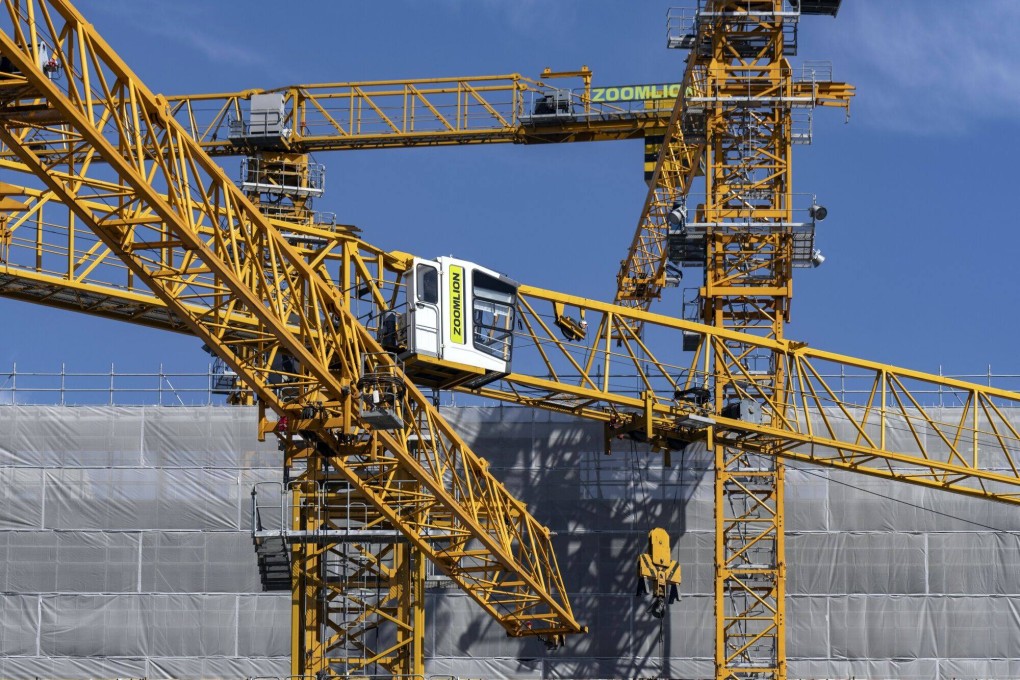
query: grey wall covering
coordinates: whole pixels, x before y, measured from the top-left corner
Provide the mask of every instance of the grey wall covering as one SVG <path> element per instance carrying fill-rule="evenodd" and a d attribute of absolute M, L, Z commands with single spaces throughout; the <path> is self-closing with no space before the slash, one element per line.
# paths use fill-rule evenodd
<path fill-rule="evenodd" d="M 261 593 L 249 529 L 249 492 L 256 482 L 280 479 L 276 445 L 256 442 L 254 409 L 228 408 L 2 406 L 0 421 L 0 678 L 233 677 L 286 675 L 289 667 L 289 596 Z M 477 678 L 707 677 L 713 673 L 713 516 L 710 459 L 702 446 L 675 455 L 672 468 L 627 441 L 610 456 L 603 455 L 601 427 L 557 415 L 517 408 L 445 408 L 445 412 L 472 447 L 491 462 L 493 472 L 555 532 L 555 543 L 577 615 L 593 632 L 551 652 L 535 640 L 511 640 L 457 589 L 432 588 L 427 595 L 427 672 Z M 798 466 L 787 474 L 788 648 L 790 677 L 1020 678 L 1020 509 L 840 472 Z M 661 629 L 635 595 L 635 562 L 654 526 L 667 527 L 683 570 L 682 600 L 671 607 Z"/>
<path fill-rule="evenodd" d="M 254 435 L 255 411 L 212 408 L 2 406 L 0 410 L 0 615 L 0 678 L 241 677 L 289 673 L 289 598 L 284 594 L 261 594 L 249 529 L 251 487 L 257 481 L 280 478 L 279 455 L 274 443 L 259 444 Z"/>

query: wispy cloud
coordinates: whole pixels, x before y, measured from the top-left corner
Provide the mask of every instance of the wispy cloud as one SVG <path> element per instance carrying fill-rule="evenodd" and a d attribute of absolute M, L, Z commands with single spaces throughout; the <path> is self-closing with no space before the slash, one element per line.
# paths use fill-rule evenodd
<path fill-rule="evenodd" d="M 194 28 L 167 30 L 155 28 L 152 32 L 168 37 L 174 37 L 213 61 L 230 64 L 234 67 L 241 66 L 263 66 L 269 63 L 264 53 L 257 52 L 239 44 L 233 44 L 226 42 L 221 38 Z"/>
<path fill-rule="evenodd" d="M 853 105 L 865 111 L 868 123 L 896 130 L 923 134 L 963 132 L 986 121 L 1006 117 L 1015 118 L 1020 106 L 1020 44 L 1014 36 L 1020 25 L 1020 3 L 1010 0 L 987 0 L 965 3 L 935 2 L 931 0 L 878 1 L 858 2 L 846 7 L 837 21 L 841 22 L 837 61 L 840 72 L 853 71 L 857 80 L 859 101 Z"/>
<path fill-rule="evenodd" d="M 196 52 L 211 61 L 230 64 L 235 67 L 266 66 L 270 63 L 265 54 L 231 38 L 228 33 L 209 28 L 208 7 L 198 4 L 183 2 L 161 3 L 140 3 L 135 0 L 107 0 L 92 10 L 117 19 L 140 31 L 166 40 L 172 44 L 176 42 L 178 47 Z"/>
<path fill-rule="evenodd" d="M 576 9 L 572 4 L 549 2 L 545 0 L 481 0 L 480 4 L 488 10 L 502 16 L 502 21 L 513 30 L 520 33 L 529 33 L 539 27 L 558 26 L 566 33 L 573 23 L 576 15 Z"/>

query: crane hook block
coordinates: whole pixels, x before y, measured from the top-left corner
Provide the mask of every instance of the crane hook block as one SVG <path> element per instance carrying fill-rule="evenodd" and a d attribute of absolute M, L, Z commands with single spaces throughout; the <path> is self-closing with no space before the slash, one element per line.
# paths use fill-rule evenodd
<path fill-rule="evenodd" d="M 654 528 L 649 533 L 649 543 L 647 552 L 639 556 L 638 565 L 638 579 L 637 596 L 651 593 L 653 601 L 648 611 L 657 618 L 663 618 L 667 606 L 679 600 L 677 585 L 681 582 L 681 570 L 677 561 L 671 559 L 670 539 L 667 532 L 661 528 Z"/>

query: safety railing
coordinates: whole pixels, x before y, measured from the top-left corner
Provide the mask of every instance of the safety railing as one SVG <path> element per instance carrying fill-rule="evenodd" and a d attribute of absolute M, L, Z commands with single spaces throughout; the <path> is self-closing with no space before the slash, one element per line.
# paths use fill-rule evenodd
<path fill-rule="evenodd" d="M 519 116 L 520 123 L 526 127 L 546 125 L 553 121 L 570 122 L 605 121 L 667 115 L 671 110 L 680 91 L 679 83 L 655 83 L 649 84 L 598 87 L 592 86 L 589 93 L 583 89 L 529 90 L 525 109 Z"/>
<path fill-rule="evenodd" d="M 301 197 L 320 197 L 325 191 L 325 179 L 326 171 L 324 165 L 305 160 L 294 162 L 272 158 L 267 159 L 255 156 L 242 158 L 238 184 L 244 191 L 268 194 L 274 196 Z"/>
<path fill-rule="evenodd" d="M 205 372 L 169 372 L 161 368 L 154 372 L 118 372 L 112 364 L 109 371 L 79 372 L 68 371 L 63 363 L 59 371 L 25 371 L 13 364 L 10 370 L 0 370 L 0 405 L 101 406 L 229 406 L 223 388 L 224 374 L 211 363 Z M 870 392 L 874 375 L 842 373 L 820 375 L 842 402 L 858 397 L 866 398 Z M 995 372 L 990 364 L 982 373 L 945 373 L 940 365 L 935 372 L 940 376 L 1020 392 L 1020 372 Z M 927 389 L 919 388 L 910 392 L 922 399 L 925 405 L 960 406 L 965 398 L 960 392 L 944 387 Z M 456 406 L 499 405 L 508 408 L 525 408 L 510 406 L 486 398 L 450 392 L 443 394 L 442 405 Z M 614 392 L 638 397 L 645 388 L 639 375 L 614 375 Z M 756 367 L 751 366 L 747 369 L 753 372 Z"/>
<path fill-rule="evenodd" d="M 795 68 L 794 75 L 795 82 L 825 83 L 833 81 L 833 69 L 832 62 L 828 60 L 806 60 L 799 66 L 799 71 Z"/>
<path fill-rule="evenodd" d="M 293 522 L 299 508 L 303 517 L 318 531 L 349 533 L 355 531 L 362 531 L 373 526 L 378 515 L 367 502 L 353 497 L 349 485 L 341 481 L 319 481 L 301 480 L 285 484 L 277 481 L 266 481 L 255 484 L 251 493 L 253 532 L 277 532 L 282 534 L 293 531 Z"/>
<path fill-rule="evenodd" d="M 671 49 L 690 49 L 695 46 L 700 22 L 709 22 L 719 17 L 725 16 L 731 20 L 742 20 L 752 23 L 761 19 L 783 19 L 784 42 L 787 46 L 787 54 L 796 54 L 797 34 L 796 27 L 800 14 L 799 4 L 793 0 L 786 0 L 778 12 L 751 9 L 737 13 L 713 11 L 713 7 L 704 0 L 698 0 L 696 7 L 671 7 L 667 9 L 666 24 L 667 47 Z"/>
<path fill-rule="evenodd" d="M 66 364 L 61 364 L 59 371 L 37 371 L 20 369 L 15 362 L 8 371 L 0 370 L 0 404 L 80 406 L 95 405 L 120 406 L 205 406 L 226 404 L 226 398 L 218 387 L 222 385 L 223 373 L 212 364 L 208 365 L 205 371 L 186 372 L 165 370 L 162 364 L 156 372 L 118 371 L 113 363 L 107 371 L 68 371 Z"/>
<path fill-rule="evenodd" d="M 791 196 L 792 204 L 788 217 L 784 210 L 775 210 L 770 207 L 776 200 L 771 187 L 763 176 L 750 175 L 742 187 L 735 178 L 724 203 L 711 211 L 706 211 L 704 195 L 690 194 L 682 201 L 668 208 L 666 220 L 670 228 L 667 242 L 670 263 L 701 267 L 705 262 L 707 237 L 711 234 L 738 232 L 752 234 L 788 233 L 793 237 L 793 267 L 818 267 L 825 259 L 815 247 L 815 223 L 824 220 L 828 212 L 811 194 L 795 194 Z"/>
<path fill-rule="evenodd" d="M 700 5 L 697 9 L 685 7 L 672 7 L 667 10 L 666 24 L 667 46 L 672 49 L 689 49 L 694 43 L 697 27 L 697 19 Z"/>

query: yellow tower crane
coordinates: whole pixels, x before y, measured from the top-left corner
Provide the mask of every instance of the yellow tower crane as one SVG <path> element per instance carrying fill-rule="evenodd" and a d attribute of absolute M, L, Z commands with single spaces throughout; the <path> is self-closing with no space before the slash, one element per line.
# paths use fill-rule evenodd
<path fill-rule="evenodd" d="M 243 155 L 239 185 L 265 216 L 287 223 L 279 226 L 291 241 L 333 243 L 334 234 L 350 228 L 311 208 L 325 188 L 325 168 L 312 160 L 311 152 L 349 149 L 506 143 L 538 144 L 639 138 L 664 131 L 679 85 L 592 88 L 592 72 L 586 66 L 577 71 L 543 72 L 542 79 L 556 81 L 557 87 L 516 75 L 465 78 L 318 84 L 228 93 L 168 97 L 172 114 L 209 155 Z M 420 673 L 419 660 L 423 628 L 419 609 L 406 603 L 420 603 L 424 582 L 424 563 L 420 554 L 392 542 L 377 530 L 372 535 L 383 540 L 375 550 L 358 543 L 352 557 L 359 565 L 372 564 L 373 570 L 351 569 L 357 580 L 317 578 L 315 588 L 295 583 L 295 631 L 303 626 L 311 630 L 335 615 L 322 602 L 340 603 L 349 622 L 334 635 L 334 647 L 359 647 L 361 659 L 397 674 Z M 58 304 L 62 299 L 97 313 L 118 311 L 137 323 L 160 323 L 174 318 L 153 306 L 142 312 L 89 287 L 85 280 L 111 261 L 91 247 L 83 258 L 67 257 L 62 263 L 63 273 L 52 268 L 54 250 L 36 258 L 34 277 L 0 275 L 7 296 Z M 264 588 L 291 590 L 291 562 L 284 539 L 264 531 L 256 538 Z M 321 480 L 293 485 L 294 500 L 279 506 L 294 510 L 299 537 L 308 535 L 309 515 L 320 514 L 322 503 L 336 503 L 336 498 L 323 499 Z M 12 131 L 22 144 L 49 161 L 72 153 L 40 127 L 25 126 Z M 318 545 L 296 547 L 295 554 L 314 549 L 316 563 L 348 563 L 350 549 L 322 539 L 328 532 L 319 531 Z M 370 581 L 390 585 L 378 602 L 352 602 L 342 594 Z M 368 652 L 368 638 L 396 620 L 396 636 L 404 639 Z M 218 389 L 227 391 L 231 400 L 250 403 L 252 392 L 238 388 L 235 373 L 221 377 Z M 91 239 L 91 231 L 76 232 L 74 214 L 68 216 L 68 253 Z M 296 642 L 292 658 L 331 656 L 313 642 Z M 9 151 L 0 154 L 0 166 L 26 170 Z M 67 280 L 79 284 L 70 299 L 63 290 Z M 32 122 L 40 122 L 50 113 L 36 111 Z M 345 659 L 345 668 L 361 668 L 360 663 Z M 35 204 L 40 214 L 51 196 Z M 312 618 L 300 613 L 320 609 Z M 307 582 L 311 571 L 298 571 Z"/>
<path fill-rule="evenodd" d="M 841 0 L 790 2 L 783 0 L 703 0 L 696 9 L 669 13 L 668 46 L 688 50 L 682 93 L 675 106 L 632 244 L 617 276 L 617 302 L 646 310 L 668 283 L 678 284 L 685 266 L 703 270 L 703 283 L 685 304 L 687 315 L 713 325 L 781 340 L 790 314 L 793 268 L 819 265 L 825 258 L 815 246 L 814 229 L 826 211 L 812 199 L 798 201 L 792 187 L 791 146 L 810 141 L 812 108 L 820 106 L 848 107 L 855 88 L 831 80 L 831 67 L 813 61 L 796 70 L 786 58 L 797 53 L 798 20 L 804 15 L 837 15 Z M 786 678 L 784 483 L 783 463 L 719 445 L 715 451 L 715 657 L 717 678 Z M 741 369 L 772 380 L 767 390 L 781 403 L 788 381 L 778 355 L 746 345 L 734 345 L 729 353 L 715 356 L 715 372 Z M 741 400 L 732 385 L 716 383 L 709 396 L 719 410 L 729 404 L 758 413 L 761 405 L 754 400 Z M 693 182 L 703 175 L 704 195 L 692 194 Z M 692 335 L 683 348 L 696 351 L 698 342 Z M 786 416 L 772 411 L 773 422 Z"/>
<path fill-rule="evenodd" d="M 620 437 L 646 441 L 666 456 L 693 441 L 724 445 L 745 452 L 816 464 L 1013 504 L 1020 503 L 1020 434 L 1008 416 L 1020 407 L 1020 394 L 817 350 L 786 339 L 771 339 L 522 285 L 516 289 L 516 314 L 521 326 L 515 333 L 512 372 L 476 389 L 460 383 L 452 389 L 512 403 L 563 412 L 604 423 L 610 448 Z M 407 283 L 434 262 L 400 253 L 382 253 L 347 233 L 328 247 L 311 248 L 301 239 L 295 249 L 309 261 L 328 260 L 351 278 L 327 284 L 350 294 L 345 304 L 351 309 L 371 307 L 367 319 L 382 319 L 386 310 L 406 314 Z M 79 281 L 55 290 L 51 304 L 73 310 L 75 299 L 98 303 L 79 310 L 198 335 L 191 326 L 182 326 L 178 318 L 214 319 L 244 336 L 258 333 L 259 320 L 238 307 L 215 310 L 207 302 L 179 299 L 170 304 L 155 295 L 129 291 L 111 281 Z M 714 355 L 730 356 L 736 343 L 775 353 L 786 377 L 787 389 L 780 396 L 770 388 L 770 378 L 731 364 L 716 372 Z M 480 376 L 464 364 L 441 357 L 418 356 L 406 354 L 409 381 L 434 380 L 436 374 Z M 760 402 L 763 414 L 783 413 L 776 422 L 728 407 L 719 410 L 703 394 L 703 384 L 725 384 L 738 391 L 739 399 Z M 290 442 L 317 422 L 299 420 L 280 428 L 280 420 L 266 417 L 259 428 Z M 936 390 L 952 396 L 963 405 L 955 414 L 923 403 L 923 395 Z M 691 363 L 673 360 L 685 334 L 699 338 L 699 356 Z M 590 331 L 567 340 L 556 319 L 587 319 Z M 614 375 L 638 375 L 644 388 L 640 394 L 615 388 Z M 336 532 L 346 528 L 342 504 L 324 518 Z M 32 209 L 47 192 L 25 188 L 19 194 Z M 335 650 L 298 646 L 309 659 L 321 654 L 329 663 Z M 104 202 L 77 198 L 76 211 L 100 211 Z M 122 282 L 132 277 L 126 268 L 95 268 L 95 276 L 119 273 Z M 51 250 L 56 225 L 43 222 L 47 238 L 40 250 Z M 34 257 L 37 250 L 14 239 L 15 251 Z M 291 505 L 298 508 L 305 493 L 296 485 Z M 321 614 L 308 606 L 299 610 L 311 621 Z M 203 238 L 213 238 L 214 228 L 199 226 Z M 657 340 L 647 342 L 637 333 L 640 327 Z M 315 457 L 305 446 L 294 458 Z M 112 256 L 112 251 L 96 249 L 97 257 Z M 376 336 L 382 329 L 373 324 L 366 330 Z M 302 640 L 300 626 L 295 627 L 296 641 Z M 413 432 L 407 437 L 413 445 L 419 436 Z M 848 389 L 844 376 L 855 376 Z M 288 332 L 301 333 L 295 324 Z"/>
<path fill-rule="evenodd" d="M 398 531 L 515 635 L 538 635 L 550 640 L 583 629 L 571 615 L 547 534 L 491 476 L 413 384 L 418 382 L 578 415 L 605 423 L 608 435 L 638 438 L 667 453 L 696 440 L 734 452 L 805 461 L 1006 502 L 1020 504 L 1019 434 L 1006 415 L 1020 404 L 1019 394 L 816 350 L 778 336 L 746 333 L 525 286 L 468 262 L 380 252 L 353 236 L 265 218 L 170 116 L 168 103 L 149 92 L 73 7 L 63 0 L 7 1 L 0 27 L 0 49 L 15 67 L 0 77 L 0 138 L 47 188 L 40 190 L 4 186 L 3 192 L 29 208 L 8 218 L 11 247 L 6 269 L 29 275 L 34 264 L 18 267 L 20 253 L 39 258 L 49 253 L 50 228 L 36 208 L 59 200 L 96 237 L 89 244 L 64 243 L 64 255 L 82 265 L 75 279 L 53 289 L 53 304 L 72 308 L 77 291 L 93 296 L 94 313 L 181 329 L 202 338 L 260 398 L 262 431 L 279 437 L 300 480 L 292 489 L 297 531 L 332 537 L 345 513 L 303 512 L 351 489 L 371 504 L 374 515 L 352 531 Z M 306 542 L 295 549 L 295 674 L 332 673 L 347 632 L 307 602 L 331 585 L 318 544 Z M 391 576 L 399 626 L 386 655 L 389 673 L 415 667 L 413 627 L 422 609 L 410 581 Z M 442 331 L 478 353 L 449 355 L 430 349 L 437 330 L 406 306 L 420 296 L 450 319 L 471 318 L 464 326 L 442 323 Z M 956 416 L 923 406 L 915 395 L 933 386 L 956 394 L 964 406 Z M 21 130 L 45 128 L 45 137 L 67 154 L 44 158 L 18 136 Z M 863 374 L 866 398 L 853 402 L 824 375 Z M 433 291 L 455 292 L 457 275 L 470 267 L 485 284 L 460 301 Z M 738 360 L 742 351 L 773 356 L 775 372 L 755 372 Z M 612 375 L 638 375 L 644 389 L 637 395 L 615 389 Z M 40 44 L 49 45 L 66 79 L 58 88 L 47 60 L 40 66 Z M 690 364 L 671 360 L 687 335 L 698 348 Z M 380 572 L 419 572 L 398 557 Z M 892 431 L 925 432 L 927 437 L 887 438 Z M 340 280 L 333 282 L 325 262 L 339 262 Z M 733 395 L 721 405 L 712 393 Z M 514 336 L 512 366 L 507 331 Z"/>
<path fill-rule="evenodd" d="M 550 640 L 584 629 L 572 616 L 547 532 L 491 475 L 484 461 L 471 452 L 417 387 L 405 380 L 397 363 L 354 317 L 342 294 L 271 225 L 173 118 L 166 100 L 149 92 L 69 2 L 6 2 L 0 48 L 10 67 L 0 76 L 0 98 L 4 109 L 0 137 L 70 210 L 142 281 L 254 391 L 262 409 L 277 413 L 290 460 L 305 459 L 303 479 L 319 493 L 327 487 L 354 491 L 506 628 L 509 635 L 534 635 Z M 303 599 L 323 592 L 329 566 L 316 542 L 306 542 L 295 548 L 295 674 L 329 673 L 332 647 L 347 644 L 344 634 L 316 618 L 321 610 L 301 606 Z M 401 623 L 392 646 L 379 655 L 393 674 L 420 674 L 421 657 L 413 627 L 421 624 L 421 588 L 404 588 L 400 595 Z M 44 126 L 60 153 L 39 155 L 35 141 L 16 137 L 11 131 Z M 313 536 L 332 530 L 329 517 L 296 510 L 297 530 Z M 235 312 L 249 320 L 242 328 L 229 322 Z M 393 568 L 421 573 L 420 565 L 397 565 Z M 299 498 L 313 489 L 297 487 Z"/>

